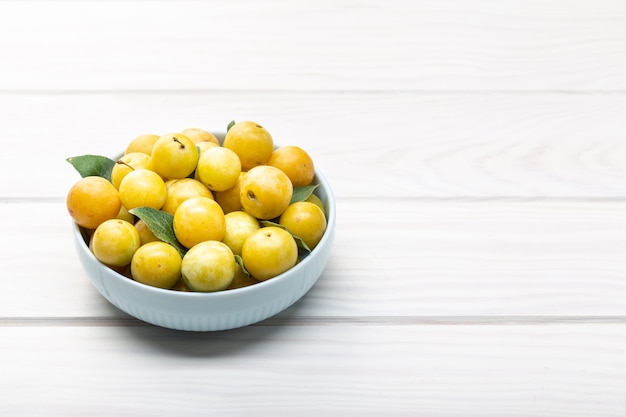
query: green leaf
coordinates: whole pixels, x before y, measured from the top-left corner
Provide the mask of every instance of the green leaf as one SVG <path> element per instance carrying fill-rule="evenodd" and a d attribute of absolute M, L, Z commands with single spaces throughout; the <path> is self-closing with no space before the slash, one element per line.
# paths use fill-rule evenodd
<path fill-rule="evenodd" d="M 234 255 L 235 260 L 237 264 L 241 267 L 242 271 L 246 274 L 247 277 L 250 277 L 251 275 L 247 269 L 246 269 L 241 256 L 239 255 Z"/>
<path fill-rule="evenodd" d="M 305 201 L 313 192 L 320 184 L 315 185 L 303 186 L 298 186 L 293 188 L 293 192 L 290 204 L 297 202 Z"/>
<path fill-rule="evenodd" d="M 71 157 L 66 159 L 79 173 L 82 177 L 93 176 L 97 176 L 102 177 L 110 181 L 111 179 L 111 173 L 116 161 L 104 156 L 94 155 L 82 155 L 80 156 Z"/>
<path fill-rule="evenodd" d="M 227 131 L 226 129 L 227 133 L 229 129 L 237 123 L 233 120 L 227 125 Z"/>
<path fill-rule="evenodd" d="M 129 210 L 130 213 L 136 216 L 145 222 L 147 227 L 152 231 L 157 238 L 175 247 L 183 257 L 187 250 L 176 238 L 173 226 L 173 215 L 167 212 L 148 207 L 139 207 Z"/>
<path fill-rule="evenodd" d="M 267 220 L 261 220 L 259 223 L 264 227 L 272 226 L 280 228 L 290 233 L 296 242 L 298 248 L 302 249 L 308 252 L 311 252 L 311 250 L 302 239 L 294 234 L 290 231 L 284 226 L 280 224 Z"/>

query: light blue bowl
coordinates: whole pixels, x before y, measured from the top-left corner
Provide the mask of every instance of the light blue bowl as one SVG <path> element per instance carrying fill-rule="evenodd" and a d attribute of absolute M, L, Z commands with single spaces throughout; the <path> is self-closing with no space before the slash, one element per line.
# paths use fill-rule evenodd
<path fill-rule="evenodd" d="M 186 292 L 160 289 L 142 284 L 120 274 L 99 262 L 90 250 L 80 227 L 73 222 L 73 233 L 78 256 L 92 283 L 102 296 L 119 309 L 134 317 L 157 326 L 174 329 L 199 332 L 225 330 L 242 327 L 262 321 L 275 315 L 292 305 L 307 293 L 317 281 L 325 268 L 329 258 L 335 230 L 336 214 L 335 200 L 329 184 L 320 171 L 316 169 L 314 184 L 319 184 L 315 192 L 325 205 L 327 217 L 327 228 L 320 242 L 301 262 L 281 275 L 247 287 L 211 293 Z"/>

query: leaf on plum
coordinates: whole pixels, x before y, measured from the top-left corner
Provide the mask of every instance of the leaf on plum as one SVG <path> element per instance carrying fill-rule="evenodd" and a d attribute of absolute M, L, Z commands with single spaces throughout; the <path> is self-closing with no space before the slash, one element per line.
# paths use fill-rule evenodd
<path fill-rule="evenodd" d="M 316 185 L 302 186 L 298 186 L 293 188 L 293 192 L 290 204 L 297 202 L 305 201 L 313 192 L 320 184 L 314 184 Z"/>
<path fill-rule="evenodd" d="M 177 239 L 174 232 L 173 223 L 173 215 L 167 212 L 148 207 L 140 207 L 129 210 L 130 213 L 136 216 L 145 222 L 147 226 L 157 238 L 171 245 L 182 255 L 183 257 L 187 250 Z"/>
<path fill-rule="evenodd" d="M 241 268 L 244 273 L 248 277 L 252 276 L 246 268 L 243 262 L 243 258 L 239 255 L 234 255 L 235 260 L 236 262 Z"/>
<path fill-rule="evenodd" d="M 227 133 L 229 129 L 230 131 L 230 128 L 236 124 L 235 120 L 232 120 L 227 126 L 227 131 L 226 129 Z"/>
<path fill-rule="evenodd" d="M 261 220 L 260 222 L 261 226 L 265 227 L 272 226 L 280 228 L 290 233 L 294 239 L 299 249 L 302 249 L 308 252 L 311 252 L 311 250 L 308 246 L 301 238 L 294 234 L 290 231 L 284 226 L 278 223 L 273 222 L 268 220 Z"/>
<path fill-rule="evenodd" d="M 66 161 L 70 163 L 78 172 L 83 178 L 89 176 L 97 176 L 102 177 L 110 181 L 111 179 L 111 173 L 115 163 L 115 161 L 107 157 L 98 155 L 84 155 L 66 158 Z"/>

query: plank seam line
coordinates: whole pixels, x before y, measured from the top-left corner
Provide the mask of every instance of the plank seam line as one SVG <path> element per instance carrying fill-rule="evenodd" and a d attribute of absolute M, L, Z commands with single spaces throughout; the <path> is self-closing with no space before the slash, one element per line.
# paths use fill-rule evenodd
<path fill-rule="evenodd" d="M 204 88 L 140 89 L 113 88 L 109 89 L 6 89 L 0 89 L 0 95 L 72 95 L 76 96 L 87 95 L 197 95 L 218 94 L 241 95 L 296 95 L 300 94 L 321 95 L 448 95 L 462 96 L 467 95 L 543 95 L 548 94 L 590 96 L 613 96 L 626 94 L 626 89 L 594 90 L 539 89 L 520 90 L 510 89 L 463 90 L 459 89 L 443 90 L 413 89 L 335 89 L 220 89 Z"/>
<path fill-rule="evenodd" d="M 626 202 L 626 195 L 622 196 L 486 196 L 482 197 L 472 196 L 385 196 L 384 199 L 389 201 L 402 202 L 443 203 L 449 202 L 482 203 L 498 202 L 521 203 L 538 203 L 542 202 L 551 203 L 596 203 L 600 202 L 613 203 L 622 203 Z M 65 203 L 65 197 L 48 197 L 24 196 L 18 197 L 4 196 L 0 196 L 0 204 L 40 204 L 44 203 L 57 204 Z M 354 201 L 380 199 L 380 197 L 366 196 L 335 196 L 338 201 Z"/>
<path fill-rule="evenodd" d="M 252 325 L 256 327 L 280 327 L 329 326 L 466 326 L 470 325 L 489 326 L 585 325 L 592 324 L 626 324 L 626 316 L 502 316 L 336 316 L 274 317 Z M 0 327 L 111 327 L 148 326 L 152 325 L 131 317 L 5 317 L 0 319 Z"/>

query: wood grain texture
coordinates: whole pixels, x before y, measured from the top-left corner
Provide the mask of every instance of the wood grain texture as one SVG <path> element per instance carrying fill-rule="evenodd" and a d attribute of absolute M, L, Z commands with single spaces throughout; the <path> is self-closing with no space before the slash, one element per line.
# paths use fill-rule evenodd
<path fill-rule="evenodd" d="M 224 0 L 142 1 L 0 0 L 0 259 L 2 286 L 0 293 L 0 416 L 204 416 L 208 415 L 502 417 L 614 417 L 626 415 L 626 193 L 626 2 L 619 0 L 517 0 L 323 1 L 311 2 Z M 78 176 L 64 158 L 85 153 L 116 155 L 136 134 L 173 132 L 194 126 L 223 131 L 230 120 L 256 120 L 266 126 L 279 144 L 297 144 L 307 149 L 331 182 L 337 198 L 337 232 L 331 260 L 317 284 L 300 302 L 270 320 L 237 330 L 201 334 L 164 330 L 133 319 L 108 304 L 89 283 L 75 253 L 63 198 Z"/>
<path fill-rule="evenodd" d="M 170 415 L 197 416 L 210 414 L 233 415 L 317 416 L 326 413 L 350 416 L 516 416 L 533 417 L 622 416 L 626 410 L 626 369 L 624 365 L 626 330 L 622 325 L 599 325 L 533 326 L 520 327 L 494 326 L 264 327 L 254 327 L 210 334 L 190 334 L 149 327 L 59 328 L 0 328 L 4 354 L 11 358 L 11 365 L 0 374 L 0 413 L 17 417 L 44 414 L 48 416 L 131 416 Z M 42 355 L 41 345 L 46 346 L 46 354 Z"/>
<path fill-rule="evenodd" d="M 64 158 L 88 153 L 112 156 L 123 150 L 131 139 L 143 133 L 165 133 L 195 126 L 223 132 L 230 120 L 254 120 L 266 126 L 278 144 L 296 144 L 306 149 L 329 179 L 337 197 L 510 197 L 523 198 L 564 197 L 625 198 L 626 190 L 626 120 L 622 114 L 626 104 L 624 95 L 506 94 L 467 94 L 247 93 L 183 93 L 23 94 L 0 94 L 0 113 L 4 114 L 3 125 L 5 152 L 0 153 L 0 177 L 9 178 L 20 172 L 20 181 L 0 181 L 0 198 L 64 197 L 78 176 Z M 26 155 L 38 169 L 26 169 L 20 155 Z"/>
<path fill-rule="evenodd" d="M 626 202 L 463 202 L 411 200 L 383 200 L 339 199 L 336 236 L 330 261 L 318 283 L 300 302 L 283 314 L 283 318 L 322 317 L 330 320 L 379 317 L 486 316 L 626 316 L 626 266 L 621 259 L 626 240 Z M 4 269 L 11 278 L 11 284 L 3 290 L 0 318 L 88 317 L 125 317 L 104 300 L 91 286 L 76 256 L 70 229 L 70 220 L 63 203 L 12 203 L 0 205 L 0 227 L 9 238 L 0 248 L 5 255 Z M 27 227 L 13 219 L 30 218 Z"/>
<path fill-rule="evenodd" d="M 626 5 L 618 0 L 582 1 L 479 1 L 468 4 L 462 1 L 375 1 L 359 2 L 326 0 L 317 2 L 183 1 L 88 1 L 0 1 L 0 90 L 106 90 L 110 89 L 153 90 L 173 89 L 244 90 L 370 90 L 382 91 L 535 90 L 609 91 L 626 89 Z"/>

